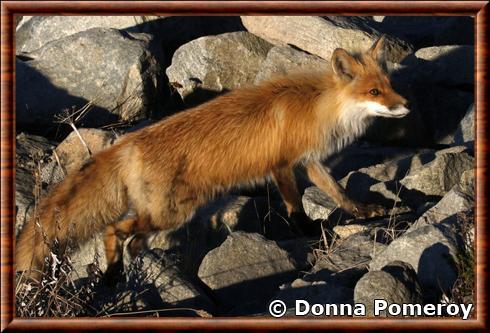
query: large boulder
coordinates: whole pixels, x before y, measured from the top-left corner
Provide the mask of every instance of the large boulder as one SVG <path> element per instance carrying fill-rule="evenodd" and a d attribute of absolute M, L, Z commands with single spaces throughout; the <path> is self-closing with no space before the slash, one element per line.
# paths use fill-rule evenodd
<path fill-rule="evenodd" d="M 41 47 L 47 43 L 76 33 L 94 28 L 111 28 L 136 33 L 149 33 L 166 49 L 165 60 L 180 46 L 192 40 L 202 36 L 213 35 L 228 32 L 244 30 L 239 17 L 227 16 L 129 16 L 122 15 L 104 16 L 59 16 L 23 16 L 16 28 L 16 54 L 30 52 Z"/>
<path fill-rule="evenodd" d="M 345 187 L 347 192 L 351 197 L 360 201 L 373 202 L 386 205 L 391 205 L 396 203 L 409 206 L 416 209 L 428 201 L 437 201 L 449 191 L 455 184 L 459 183 L 462 173 L 474 167 L 474 158 L 471 154 L 471 150 L 464 146 L 457 146 L 437 151 L 425 151 L 406 158 L 357 170 L 350 173 L 339 182 Z"/>
<path fill-rule="evenodd" d="M 457 277 L 457 272 L 455 264 L 459 255 L 458 240 L 454 229 L 443 224 L 429 225 L 418 228 L 414 231 L 408 232 L 393 241 L 385 250 L 374 257 L 370 264 L 370 270 L 380 270 L 392 261 L 402 261 L 408 263 L 415 269 L 419 281 L 424 290 L 424 295 L 425 301 L 430 301 L 435 302 L 439 301 L 443 292 L 448 292 L 452 287 Z"/>
<path fill-rule="evenodd" d="M 334 50 L 339 47 L 352 51 L 356 50 L 363 51 L 370 47 L 381 34 L 370 25 L 371 20 L 365 20 L 361 18 L 336 16 L 322 17 L 306 16 L 241 16 L 242 22 L 248 31 L 277 45 L 291 45 L 329 61 Z M 412 51 L 411 45 L 397 38 L 386 35 L 385 54 L 386 59 L 395 62 L 399 62 Z"/>
<path fill-rule="evenodd" d="M 375 300 L 385 300 L 389 305 L 394 304 L 423 304 L 422 291 L 417 279 L 416 273 L 411 265 L 400 261 L 396 261 L 390 263 L 378 271 L 371 271 L 364 275 L 358 282 L 354 290 L 354 303 L 364 304 L 366 308 L 366 316 L 374 316 L 374 306 Z M 384 316 L 388 316 L 385 310 L 379 315 Z"/>
<path fill-rule="evenodd" d="M 235 32 L 212 36 L 201 37 L 182 46 L 174 54 L 171 65 L 166 71 L 170 82 L 185 101 L 192 104 L 203 101 L 220 93 L 252 84 L 264 61 L 270 48 L 271 44 L 247 32 Z"/>
<path fill-rule="evenodd" d="M 53 128 L 56 121 L 62 122 L 69 114 L 73 114 L 72 119 L 82 118 L 76 123 L 83 125 L 95 127 L 112 124 L 118 121 L 132 121 L 150 116 L 158 97 L 160 68 L 150 47 L 151 38 L 147 35 L 128 33 L 112 29 L 94 28 L 53 41 L 17 60 L 16 65 L 16 113 L 18 126 L 22 128 L 31 128 L 38 131 Z M 91 108 L 84 116 L 79 113 L 74 114 L 76 110 L 80 110 L 89 103 Z"/>
<path fill-rule="evenodd" d="M 398 182 L 405 176 L 417 170 L 430 161 L 434 159 L 435 155 L 434 151 L 430 150 L 422 150 L 417 153 L 389 160 L 384 163 L 377 164 L 362 168 L 352 171 L 339 181 L 339 184 L 345 188 L 348 195 L 352 198 L 361 202 L 369 202 L 393 206 L 394 203 L 399 203 L 400 199 L 400 194 L 403 194 L 403 190 L 401 190 Z M 401 204 L 406 204 L 403 200 Z"/>
<path fill-rule="evenodd" d="M 420 192 L 428 196 L 444 196 L 454 185 L 458 184 L 464 171 L 475 168 L 475 162 L 474 157 L 469 154 L 465 151 L 459 151 L 461 147 L 454 147 L 437 152 L 434 160 L 404 177 L 400 182 L 407 190 L 411 191 Z"/>
<path fill-rule="evenodd" d="M 280 285 L 295 275 L 302 266 L 291 256 L 275 242 L 267 240 L 259 234 L 248 234 L 240 232 L 234 232 L 217 248 L 209 252 L 204 258 L 198 272 L 199 277 L 213 292 L 224 307 L 230 308 L 236 305 L 237 298 L 244 302 L 259 299 L 265 300 L 273 294 Z"/>
<path fill-rule="evenodd" d="M 55 15 L 53 16 L 41 16 L 25 17 L 17 28 L 16 35 L 16 53 L 18 54 L 31 52 L 40 48 L 49 42 L 63 38 L 76 33 L 94 28 L 110 28 L 122 30 L 124 29 L 136 32 L 149 32 L 148 25 L 151 22 L 156 25 L 155 21 L 159 19 L 159 16 L 67 16 Z"/>
<path fill-rule="evenodd" d="M 254 82 L 256 84 L 276 76 L 285 75 L 296 72 L 303 71 L 307 72 L 324 68 L 327 69 L 329 65 L 328 62 L 316 56 L 300 51 L 288 46 L 273 46 L 270 50 L 257 75 Z"/>

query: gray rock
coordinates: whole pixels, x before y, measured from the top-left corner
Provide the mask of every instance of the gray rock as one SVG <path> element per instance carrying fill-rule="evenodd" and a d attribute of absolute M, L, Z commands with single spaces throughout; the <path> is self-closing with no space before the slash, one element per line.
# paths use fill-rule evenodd
<path fill-rule="evenodd" d="M 213 36 L 201 37 L 182 46 L 174 53 L 171 66 L 166 69 L 169 80 L 184 100 L 195 103 L 205 100 L 215 94 L 252 84 L 266 57 L 268 52 L 272 45 L 265 41 L 247 32 L 234 32 Z"/>
<path fill-rule="evenodd" d="M 351 198 L 361 202 L 382 204 L 386 207 L 397 207 L 395 213 L 400 214 L 408 211 L 403 206 L 408 206 L 415 210 L 430 199 L 439 199 L 447 193 L 454 185 L 458 183 L 462 173 L 474 167 L 474 159 L 471 155 L 471 150 L 464 146 L 457 146 L 439 151 L 423 150 L 416 154 L 398 159 L 397 158 L 351 172 L 339 181 L 340 185 L 345 188 L 347 193 Z M 305 210 L 310 217 L 315 219 L 319 218 L 326 219 L 333 211 L 336 206 L 329 198 L 318 189 L 313 187 L 306 189 L 303 199 Z"/>
<path fill-rule="evenodd" d="M 275 46 L 271 48 L 256 77 L 254 83 L 257 84 L 263 81 L 271 78 L 275 76 L 284 75 L 301 71 L 305 72 L 308 71 L 317 71 L 323 68 L 326 70 L 330 66 L 328 62 L 318 57 L 295 49 L 291 47 Z"/>
<path fill-rule="evenodd" d="M 111 132 L 98 129 L 88 129 L 82 128 L 77 131 L 80 135 L 80 136 L 74 131 L 56 147 L 55 151 L 58 156 L 60 163 L 66 172 L 70 173 L 78 170 L 97 153 L 113 144 L 116 136 Z"/>
<path fill-rule="evenodd" d="M 383 251 L 386 246 L 373 240 L 372 238 L 364 234 L 355 234 L 344 239 L 336 240 L 334 244 L 329 248 L 327 253 L 319 258 L 315 264 L 315 270 L 327 269 L 333 272 L 341 271 L 353 268 L 358 268 L 367 267 L 372 258 Z"/>
<path fill-rule="evenodd" d="M 35 178 L 33 174 L 27 170 L 22 168 L 16 167 L 16 177 L 15 182 L 16 190 L 15 195 L 16 215 L 15 232 L 16 236 L 18 236 L 24 225 L 29 219 L 34 209 L 36 203 L 33 191 L 35 188 Z"/>
<path fill-rule="evenodd" d="M 164 256 L 164 252 L 154 251 L 149 251 L 142 254 L 134 260 L 133 265 L 128 269 L 129 279 L 133 279 L 141 284 L 152 284 L 157 290 L 162 301 L 171 304 L 178 304 L 191 307 L 209 309 L 212 303 L 203 293 L 200 289 L 189 281 L 176 263 L 171 262 L 168 257 Z M 197 297 L 201 300 L 196 300 Z"/>
<path fill-rule="evenodd" d="M 252 197 L 228 195 L 212 202 L 198 212 L 200 218 L 208 220 L 209 219 L 212 228 L 219 229 L 219 228 L 226 229 L 226 236 L 235 230 L 240 230 L 248 232 L 260 232 L 261 230 L 260 212 L 262 211 L 264 203 L 261 197 Z"/>
<path fill-rule="evenodd" d="M 127 282 L 119 284 L 115 293 L 113 290 L 99 296 L 94 305 L 101 314 L 132 312 L 157 313 L 161 316 L 179 315 L 192 316 L 201 316 L 201 311 L 214 312 L 214 305 L 201 289 L 190 280 L 178 265 L 178 261 L 160 249 L 155 249 L 150 251 L 145 251 L 131 261 L 130 265 L 126 268 Z M 188 308 L 187 310 L 181 308 Z"/>
<path fill-rule="evenodd" d="M 424 296 L 427 300 L 438 301 L 442 292 L 447 292 L 452 287 L 457 275 L 454 263 L 458 255 L 457 237 L 453 229 L 443 225 L 427 225 L 407 233 L 396 239 L 387 247 L 385 251 L 374 257 L 370 264 L 370 270 L 379 270 L 388 264 L 393 261 L 402 261 L 410 264 L 415 269 L 419 281 L 424 290 Z"/>
<path fill-rule="evenodd" d="M 41 48 L 29 53 L 26 61 L 17 60 L 16 75 L 16 109 L 18 126 L 33 127 L 45 126 L 51 128 L 58 114 L 62 119 L 69 112 L 80 109 L 90 101 L 94 107 L 78 122 L 83 125 L 97 127 L 103 125 L 112 124 L 118 120 L 129 121 L 140 119 L 150 115 L 157 97 L 158 87 L 159 66 L 154 55 L 150 49 L 150 36 L 143 34 L 131 34 L 112 29 L 94 28 L 50 42 Z"/>
<path fill-rule="evenodd" d="M 351 172 L 338 182 L 344 187 L 349 196 L 361 202 L 372 202 L 385 205 L 387 207 L 393 207 L 395 202 L 399 206 L 401 200 L 401 204 L 406 204 L 402 195 L 404 194 L 398 181 L 408 174 L 414 172 L 435 158 L 435 151 L 427 150 L 421 150 L 419 153 L 410 155 L 406 157 L 392 159 L 380 164 L 373 165 Z"/>
<path fill-rule="evenodd" d="M 404 212 L 404 207 L 397 208 L 395 207 L 390 213 L 390 217 L 374 220 L 365 220 L 356 223 L 355 220 L 347 220 L 345 224 L 339 224 L 333 227 L 333 231 L 342 239 L 345 239 L 353 235 L 361 233 L 369 235 L 370 238 L 379 243 L 388 243 L 403 234 L 416 218 L 415 214 Z"/>
<path fill-rule="evenodd" d="M 22 133 L 16 136 L 16 176 L 15 181 L 16 191 L 15 195 L 16 213 L 16 222 L 15 227 L 16 235 L 18 235 L 24 224 L 30 217 L 36 204 L 36 200 L 44 193 L 48 185 L 44 180 L 43 174 L 43 170 L 49 170 L 45 165 L 50 165 L 50 156 L 56 144 L 42 137 Z"/>
<path fill-rule="evenodd" d="M 350 197 L 361 202 L 371 202 L 381 204 L 387 207 L 400 206 L 408 206 L 415 210 L 429 201 L 437 201 L 449 191 L 454 185 L 458 183 L 462 173 L 474 167 L 474 158 L 470 155 L 471 151 L 465 146 L 457 146 L 441 150 L 436 152 L 428 150 L 412 156 L 357 170 L 350 173 L 338 182 L 343 186 Z"/>
<path fill-rule="evenodd" d="M 474 157 L 465 152 L 452 152 L 447 150 L 438 152 L 434 160 L 413 172 L 410 173 L 399 182 L 409 190 L 421 192 L 426 195 L 440 196 L 444 196 L 455 184 L 459 183 L 462 173 L 467 170 L 473 169 L 475 165 Z"/>
<path fill-rule="evenodd" d="M 17 52 L 30 52 L 52 41 L 83 31 L 93 28 L 112 28 L 133 33 L 147 33 L 152 35 L 162 47 L 169 56 L 180 46 L 192 40 L 203 36 L 216 35 L 221 33 L 245 30 L 239 17 L 235 16 L 123 16 L 113 16 L 23 16 L 16 29 L 16 40 Z M 170 60 L 165 57 L 164 61 Z"/>
<path fill-rule="evenodd" d="M 391 262 L 379 271 L 372 271 L 364 275 L 358 282 L 354 290 L 354 303 L 360 303 L 366 305 L 366 316 L 374 316 L 374 304 L 375 300 L 384 300 L 390 304 L 423 304 L 421 289 L 414 271 L 411 265 L 403 262 Z M 388 316 L 387 312 L 383 311 L 380 316 Z"/>
<path fill-rule="evenodd" d="M 378 164 L 363 168 L 357 170 L 350 173 L 343 179 L 339 182 L 343 185 L 346 186 L 351 178 L 354 178 L 360 173 L 368 176 L 372 179 L 379 182 L 394 180 L 399 173 L 404 171 L 399 169 L 410 167 L 409 165 L 406 165 L 409 159 L 411 164 L 413 157 L 408 159 L 404 159 L 400 161 L 391 161 L 386 163 Z"/>
<path fill-rule="evenodd" d="M 76 33 L 94 28 L 100 28 L 129 29 L 134 27 L 135 32 L 149 32 L 148 29 L 142 29 L 138 27 L 146 27 L 144 24 L 160 19 L 160 16 L 63 16 L 58 15 L 54 16 L 42 16 L 24 17 L 23 23 L 17 27 L 16 36 L 16 54 L 35 51 L 50 42 L 57 40 Z"/>
<path fill-rule="evenodd" d="M 441 223 L 451 224 L 456 218 L 456 214 L 475 207 L 474 170 L 467 170 L 462 174 L 460 183 L 455 185 L 437 204 L 428 210 L 411 226 L 411 230 L 414 230 L 422 226 Z"/>
<path fill-rule="evenodd" d="M 58 162 L 54 153 L 53 153 L 49 159 L 47 159 L 46 163 L 42 165 L 41 170 L 41 180 L 43 184 L 47 184 L 45 190 L 49 190 L 53 185 L 58 183 L 62 181 L 65 177 L 66 173 Z M 43 191 L 44 196 L 49 191 Z"/>
<path fill-rule="evenodd" d="M 475 111 L 474 104 L 471 105 L 463 118 L 457 127 L 455 132 L 440 140 L 440 143 L 444 144 L 459 145 L 467 144 L 469 145 L 473 145 L 475 140 Z"/>
<path fill-rule="evenodd" d="M 331 199 L 321 190 L 317 186 L 313 186 L 306 189 L 302 197 L 302 201 L 305 212 L 308 217 L 313 220 L 320 219 L 328 219 L 328 218 L 338 206 L 335 202 Z"/>
<path fill-rule="evenodd" d="M 296 274 L 298 267 L 296 262 L 282 249 L 274 241 L 269 241 L 257 234 L 247 234 L 240 232 L 235 232 L 230 235 L 221 246 L 209 252 L 204 258 L 199 269 L 198 276 L 214 293 L 224 307 L 231 307 L 237 304 L 235 300 L 268 299 L 280 285 Z"/>
<path fill-rule="evenodd" d="M 373 20 L 363 20 L 362 18 L 344 17 L 282 16 L 241 16 L 242 21 L 247 30 L 277 45 L 292 45 L 329 61 L 335 48 L 341 47 L 351 51 L 357 50 L 362 51 L 370 47 L 381 34 L 369 25 Z M 399 62 L 413 50 L 409 44 L 391 36 L 387 36 L 387 41 L 385 49 L 385 58 L 393 62 Z"/>
<path fill-rule="evenodd" d="M 78 245 L 69 255 L 72 266 L 72 277 L 73 279 L 89 277 L 93 272 L 93 268 L 99 269 L 102 272 L 106 272 L 107 268 L 107 262 L 105 254 L 104 237 L 104 233 L 100 232 L 91 237 L 88 241 Z"/>

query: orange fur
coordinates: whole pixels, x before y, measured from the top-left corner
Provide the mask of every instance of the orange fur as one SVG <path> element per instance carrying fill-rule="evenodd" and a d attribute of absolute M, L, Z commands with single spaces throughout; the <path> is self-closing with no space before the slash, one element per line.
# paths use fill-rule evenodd
<path fill-rule="evenodd" d="M 275 79 L 257 86 L 236 90 L 189 110 L 172 116 L 148 127 L 127 135 L 116 144 L 95 156 L 94 161 L 77 173 L 70 175 L 41 202 L 38 212 L 27 224 L 18 241 L 16 258 L 18 270 L 26 270 L 31 267 L 40 268 L 48 249 L 42 235 L 51 243 L 56 237 L 62 246 L 70 239 L 85 241 L 91 235 L 114 222 L 128 209 L 129 201 L 136 212 L 137 220 L 128 224 L 127 230 L 168 229 L 178 227 L 190 219 L 195 209 L 217 194 L 233 186 L 252 183 L 271 177 L 276 181 L 289 214 L 302 211 L 300 194 L 296 188 L 292 168 L 299 163 L 304 164 L 312 181 L 333 198 L 342 207 L 359 216 L 367 216 L 373 211 L 350 200 L 318 161 L 340 149 L 363 132 L 369 118 L 356 106 L 358 102 L 373 101 L 388 109 L 405 104 L 405 100 L 391 89 L 389 81 L 376 63 L 377 43 L 368 52 L 356 58 L 341 49 L 334 52 L 332 61 L 333 71 L 292 75 Z M 116 231 L 110 227 L 106 236 L 107 253 L 114 261 L 118 256 L 109 252 L 120 247 L 115 243 Z M 374 88 L 383 92 L 375 97 L 369 92 Z"/>

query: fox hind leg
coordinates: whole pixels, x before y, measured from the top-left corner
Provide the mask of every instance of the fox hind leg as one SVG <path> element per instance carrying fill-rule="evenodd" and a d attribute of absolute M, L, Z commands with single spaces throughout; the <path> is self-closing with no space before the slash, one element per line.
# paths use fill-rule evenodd
<path fill-rule="evenodd" d="M 285 204 L 287 209 L 288 215 L 295 213 L 299 213 L 303 212 L 303 209 L 301 200 L 301 196 L 298 191 L 297 188 L 293 171 L 291 168 L 284 168 L 282 169 L 277 169 L 272 172 L 275 182 L 280 192 L 282 198 Z"/>
<path fill-rule="evenodd" d="M 116 223 L 112 224 L 107 227 L 105 231 L 104 240 L 105 251 L 107 263 L 108 266 L 112 265 L 116 263 L 122 259 L 123 245 L 124 240 L 134 233 L 136 227 L 138 223 L 138 219 L 127 219 Z"/>
<path fill-rule="evenodd" d="M 296 182 L 293 170 L 290 166 L 287 168 L 275 169 L 272 173 L 275 182 L 278 188 L 282 198 L 286 206 L 289 218 L 290 218 L 292 228 L 295 233 L 299 234 L 312 235 L 316 234 L 319 230 L 320 225 L 313 222 L 305 213 L 303 208 L 301 196 L 297 188 Z"/>

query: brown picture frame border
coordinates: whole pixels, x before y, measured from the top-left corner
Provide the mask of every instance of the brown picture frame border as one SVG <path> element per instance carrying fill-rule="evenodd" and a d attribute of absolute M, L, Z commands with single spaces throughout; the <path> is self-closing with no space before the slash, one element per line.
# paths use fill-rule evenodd
<path fill-rule="evenodd" d="M 248 1 L 92 1 L 3 1 L 1 5 L 1 216 L 1 331 L 48 330 L 80 331 L 99 330 L 125 330 L 254 329 L 268 330 L 287 329 L 334 329 L 349 330 L 372 329 L 382 330 L 433 329 L 444 331 L 467 330 L 487 331 L 488 312 L 486 283 L 488 278 L 487 252 L 488 248 L 487 207 L 488 202 L 486 196 L 488 180 L 487 158 L 488 152 L 488 106 L 487 102 L 488 80 L 488 1 Z M 248 317 L 224 318 L 75 318 L 32 319 L 14 318 L 14 260 L 13 256 L 15 208 L 14 201 L 15 154 L 14 37 L 15 30 L 14 15 L 39 15 L 121 15 L 125 14 L 136 15 L 283 15 L 469 15 L 475 17 L 475 82 L 476 132 L 475 154 L 476 158 L 476 251 L 477 255 L 476 276 L 476 318 L 466 320 L 447 318 L 390 319 L 386 318 L 351 318 L 345 319 L 323 318 L 314 319 L 286 318 L 252 318 Z"/>

